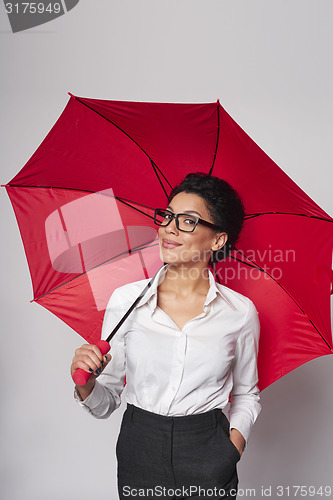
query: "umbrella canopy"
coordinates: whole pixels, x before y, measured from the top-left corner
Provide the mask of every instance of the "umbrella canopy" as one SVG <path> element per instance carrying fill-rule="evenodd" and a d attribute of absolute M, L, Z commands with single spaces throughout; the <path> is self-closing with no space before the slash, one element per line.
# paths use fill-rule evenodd
<path fill-rule="evenodd" d="M 215 265 L 215 276 L 217 281 L 249 297 L 258 309 L 261 325 L 258 366 L 260 390 L 295 368 L 316 357 L 333 353 L 330 319 L 330 297 L 332 278 L 333 219 L 303 192 L 252 140 L 235 122 L 219 103 L 191 104 L 129 102 L 82 98 L 71 94 L 69 102 L 50 132 L 24 167 L 6 186 L 19 226 L 30 270 L 35 301 L 58 316 L 90 343 L 99 340 L 106 305 L 113 290 L 126 283 L 153 277 L 162 264 L 159 255 L 157 228 L 153 223 L 154 208 L 166 207 L 168 194 L 189 172 L 204 172 L 223 178 L 236 189 L 244 203 L 246 220 L 236 248 L 226 260 Z"/>

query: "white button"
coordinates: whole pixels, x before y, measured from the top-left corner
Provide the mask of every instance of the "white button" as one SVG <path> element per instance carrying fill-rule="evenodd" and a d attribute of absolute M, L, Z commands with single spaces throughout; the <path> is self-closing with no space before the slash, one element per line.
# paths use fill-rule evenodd
<path fill-rule="evenodd" d="M 174 386 L 172 386 L 172 390 L 175 391 L 176 389 L 176 387 Z"/>
<path fill-rule="evenodd" d="M 182 360 L 178 360 L 178 363 L 181 364 L 182 364 Z"/>

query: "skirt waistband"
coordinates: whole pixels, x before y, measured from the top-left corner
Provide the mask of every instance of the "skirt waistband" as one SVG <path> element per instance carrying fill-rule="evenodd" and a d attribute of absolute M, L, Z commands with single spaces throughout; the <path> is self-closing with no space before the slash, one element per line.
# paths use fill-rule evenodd
<path fill-rule="evenodd" d="M 127 404 L 127 408 L 124 416 L 131 419 L 134 423 L 137 422 L 153 427 L 168 430 L 189 430 L 210 427 L 215 427 L 220 421 L 226 432 L 229 433 L 229 421 L 221 409 L 214 409 L 203 413 L 181 416 L 168 416 L 162 415 L 145 410 L 128 403 Z"/>

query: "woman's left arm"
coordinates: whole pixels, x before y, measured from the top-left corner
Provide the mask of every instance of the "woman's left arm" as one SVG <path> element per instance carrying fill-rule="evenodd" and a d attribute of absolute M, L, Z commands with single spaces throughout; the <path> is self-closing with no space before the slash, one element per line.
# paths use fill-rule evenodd
<path fill-rule="evenodd" d="M 260 399 L 258 385 L 258 377 L 257 362 L 259 345 L 260 327 L 258 313 L 252 301 L 249 300 L 249 306 L 242 330 L 236 342 L 234 358 L 232 363 L 233 383 L 233 387 L 231 392 L 229 416 L 230 424 L 230 439 L 239 451 L 241 455 L 246 446 L 251 429 L 261 410 Z"/>

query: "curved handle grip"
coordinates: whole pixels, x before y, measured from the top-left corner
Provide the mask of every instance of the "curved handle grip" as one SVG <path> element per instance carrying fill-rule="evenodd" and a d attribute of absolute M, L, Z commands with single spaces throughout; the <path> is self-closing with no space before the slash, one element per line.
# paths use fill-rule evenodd
<path fill-rule="evenodd" d="M 72 377 L 74 382 L 78 385 L 82 386 L 86 384 L 91 376 L 92 374 L 80 368 L 79 368 L 74 372 Z M 96 343 L 96 345 L 100 350 L 103 355 L 107 354 L 108 353 L 110 349 L 110 345 L 107 341 L 103 340 L 101 340 Z"/>

